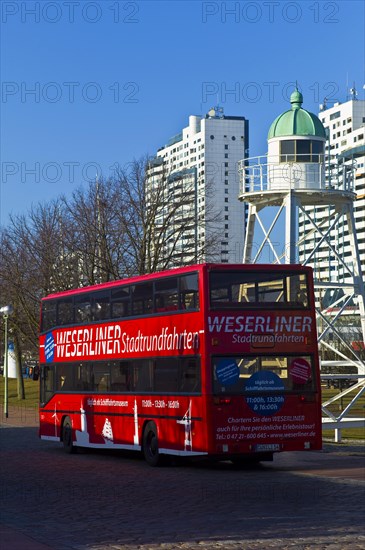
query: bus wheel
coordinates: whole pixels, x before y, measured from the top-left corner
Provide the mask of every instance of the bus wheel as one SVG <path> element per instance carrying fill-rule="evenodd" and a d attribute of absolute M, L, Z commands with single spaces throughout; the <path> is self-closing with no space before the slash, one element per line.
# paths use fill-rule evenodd
<path fill-rule="evenodd" d="M 63 424 L 62 429 L 62 437 L 63 445 L 65 452 L 69 454 L 73 453 L 77 450 L 76 449 L 73 444 L 72 437 L 72 428 L 71 421 L 69 417 L 66 417 Z"/>
<path fill-rule="evenodd" d="M 144 457 L 147 463 L 151 466 L 157 466 L 161 464 L 161 456 L 159 452 L 158 445 L 157 429 L 154 422 L 151 421 L 146 424 L 143 435 L 143 443 L 142 448 Z"/>

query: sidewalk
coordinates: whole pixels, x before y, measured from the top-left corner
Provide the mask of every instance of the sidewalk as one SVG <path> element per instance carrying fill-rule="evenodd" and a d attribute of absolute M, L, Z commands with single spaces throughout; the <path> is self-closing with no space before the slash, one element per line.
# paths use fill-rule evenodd
<path fill-rule="evenodd" d="M 7 525 L 1 524 L 0 527 L 0 550 L 53 550 L 50 546 L 41 543 L 22 533 L 16 529 Z M 17 405 L 9 405 L 8 410 L 8 418 L 5 418 L 3 406 L 0 409 L 0 428 L 29 427 L 39 427 L 38 407 L 28 408 L 21 404 Z"/>
<path fill-rule="evenodd" d="M 24 406 L 26 405 L 20 403 L 19 405 L 9 405 L 8 410 L 8 417 L 6 418 L 4 414 L 4 409 L 1 405 L 0 412 L 0 427 L 4 428 L 5 427 L 13 428 L 14 427 L 39 427 L 39 414 L 38 407 L 28 408 Z"/>

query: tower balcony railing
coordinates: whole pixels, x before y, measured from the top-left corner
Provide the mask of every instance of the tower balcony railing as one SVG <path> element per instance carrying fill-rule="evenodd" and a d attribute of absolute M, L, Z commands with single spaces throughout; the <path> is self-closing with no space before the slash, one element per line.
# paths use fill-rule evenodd
<path fill-rule="evenodd" d="M 286 190 L 290 189 L 352 191 L 354 190 L 355 163 L 345 163 L 338 161 L 336 157 L 329 157 L 318 154 L 301 154 L 271 155 L 272 154 L 245 159 L 239 162 L 240 188 L 241 194 L 249 192 L 263 192 L 273 190 Z"/>

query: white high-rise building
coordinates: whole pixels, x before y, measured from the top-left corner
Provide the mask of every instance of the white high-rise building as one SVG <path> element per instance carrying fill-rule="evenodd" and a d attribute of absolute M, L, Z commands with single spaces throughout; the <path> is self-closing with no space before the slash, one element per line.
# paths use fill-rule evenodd
<path fill-rule="evenodd" d="M 354 215 L 363 277 L 365 278 L 365 142 L 364 138 L 365 130 L 365 101 L 352 99 L 343 103 L 336 103 L 332 108 L 324 108 L 318 115 L 326 130 L 327 138 L 325 148 L 326 180 L 328 188 L 347 186 L 347 182 L 342 181 L 344 177 L 350 178 L 352 172 L 354 186 L 353 190 L 356 194 L 356 199 L 354 203 Z M 327 253 L 313 259 L 320 265 L 323 280 L 343 282 L 348 282 L 349 274 L 343 264 Z M 336 244 L 344 263 L 350 265 L 355 254 L 350 242 L 346 219 L 345 217 L 331 232 L 331 241 Z M 334 215 L 333 207 L 325 205 L 311 208 L 311 215 L 318 225 L 329 227 Z M 299 239 L 306 229 L 303 216 L 299 216 Z M 301 250 L 299 246 L 299 259 L 301 259 Z M 348 185 L 353 184 L 349 180 Z"/>
<path fill-rule="evenodd" d="M 160 212 L 161 221 L 175 208 L 172 218 L 169 222 L 171 230 L 166 239 L 164 255 L 171 257 L 169 267 L 204 261 L 216 261 L 224 263 L 242 262 L 245 222 L 245 205 L 238 200 L 239 188 L 238 162 L 248 156 L 248 121 L 244 117 L 224 115 L 222 108 L 214 107 L 205 117 L 189 115 L 189 125 L 160 148 L 150 164 L 146 179 L 147 192 L 159 186 L 163 179 L 166 190 L 164 210 Z M 182 218 L 185 222 L 182 233 L 174 232 L 174 227 L 181 224 Z M 180 200 L 182 205 L 180 209 L 175 209 Z"/>

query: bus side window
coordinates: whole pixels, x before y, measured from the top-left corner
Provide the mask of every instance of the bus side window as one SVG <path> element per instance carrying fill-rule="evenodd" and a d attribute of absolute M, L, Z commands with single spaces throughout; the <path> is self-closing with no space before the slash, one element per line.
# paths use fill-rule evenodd
<path fill-rule="evenodd" d="M 130 368 L 128 362 L 121 362 L 114 365 L 112 369 L 111 378 L 111 391 L 130 391 Z"/>
<path fill-rule="evenodd" d="M 181 306 L 183 310 L 198 310 L 199 306 L 198 273 L 191 273 L 193 274 L 184 275 L 180 277 L 178 282 L 179 286 Z"/>
<path fill-rule="evenodd" d="M 81 294 L 80 296 L 76 297 L 75 302 L 75 322 L 80 323 L 84 323 L 92 320 L 91 309 L 91 303 L 89 295 L 85 295 Z"/>
<path fill-rule="evenodd" d="M 125 317 L 130 315 L 130 286 L 123 286 L 111 290 L 111 318 L 115 319 L 116 318 Z"/>
<path fill-rule="evenodd" d="M 90 366 L 87 364 L 80 363 L 77 367 L 76 373 L 77 373 L 76 389 L 84 391 L 90 391 L 92 390 L 92 386 L 90 372 Z"/>
<path fill-rule="evenodd" d="M 63 299 L 59 301 L 57 311 L 57 324 L 62 326 L 65 325 L 72 324 L 74 320 L 73 317 L 73 301 L 72 297 L 67 299 Z"/>
<path fill-rule="evenodd" d="M 192 290 L 187 290 L 189 291 L 184 291 L 182 294 L 182 303 L 183 309 L 191 310 L 195 310 L 198 309 L 198 291 Z"/>
<path fill-rule="evenodd" d="M 101 392 L 105 392 L 110 390 L 110 369 L 108 363 L 102 363 L 98 364 L 93 364 L 93 376 L 94 378 L 93 383 L 93 387 L 94 391 Z"/>
<path fill-rule="evenodd" d="M 136 392 L 151 392 L 152 388 L 152 378 L 151 373 L 153 365 L 151 360 L 142 360 L 138 361 L 134 364 L 133 375 L 133 382 L 134 388 Z"/>
<path fill-rule="evenodd" d="M 154 379 L 154 392 L 163 392 L 176 393 L 178 390 L 178 385 L 179 363 L 177 358 L 160 358 L 155 360 Z"/>
<path fill-rule="evenodd" d="M 92 311 L 93 309 L 93 320 L 106 320 L 110 319 L 110 294 L 107 290 L 107 292 L 100 292 L 96 294 L 93 298 Z"/>
<path fill-rule="evenodd" d="M 152 283 L 141 283 L 132 287 L 132 315 L 144 315 L 152 313 L 153 305 L 153 294 Z"/>
<path fill-rule="evenodd" d="M 177 277 L 171 277 L 167 278 L 164 278 L 155 282 L 155 312 L 171 311 L 179 310 L 178 280 Z"/>
<path fill-rule="evenodd" d="M 198 363 L 194 360 L 183 360 L 182 363 L 180 390 L 181 392 L 185 393 L 200 392 L 200 368 Z"/>
<path fill-rule="evenodd" d="M 75 390 L 73 381 L 74 369 L 74 364 L 60 364 L 62 365 L 57 365 L 56 370 L 56 384 L 57 390 L 62 391 L 71 391 Z"/>
<path fill-rule="evenodd" d="M 48 330 L 56 326 L 56 301 L 54 300 L 52 301 L 47 301 L 43 302 L 42 307 L 42 330 L 43 332 Z"/>

